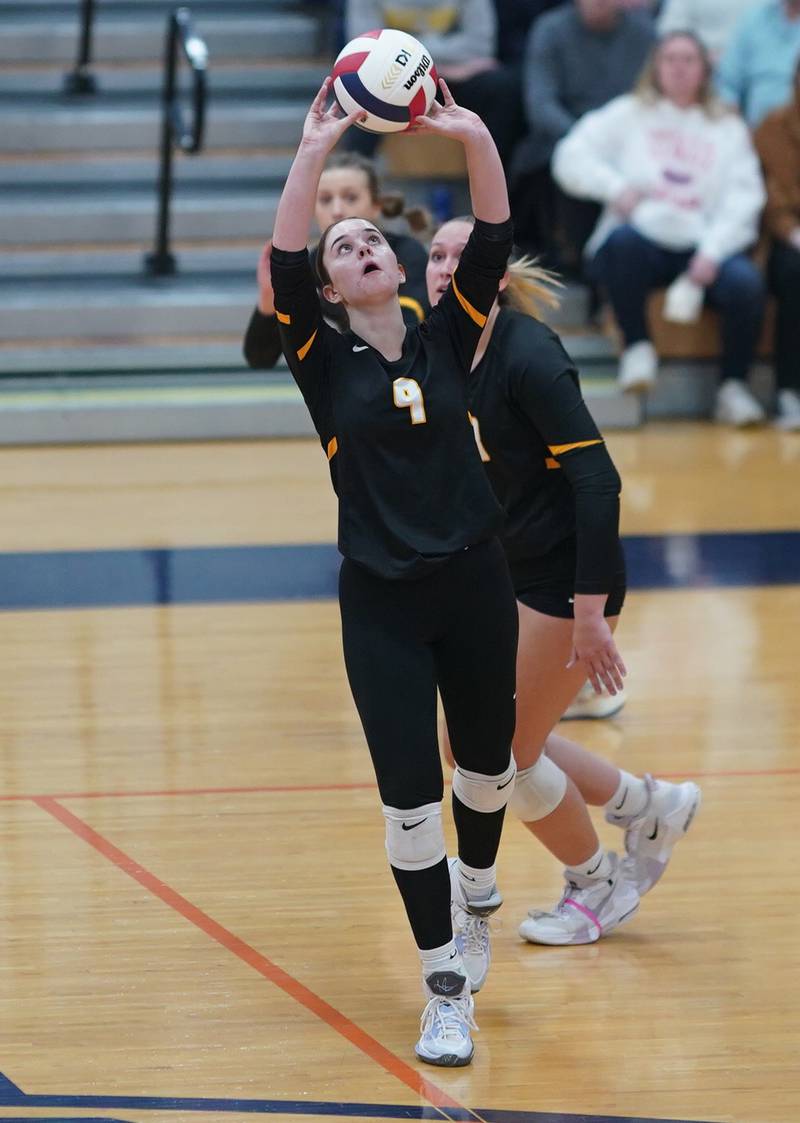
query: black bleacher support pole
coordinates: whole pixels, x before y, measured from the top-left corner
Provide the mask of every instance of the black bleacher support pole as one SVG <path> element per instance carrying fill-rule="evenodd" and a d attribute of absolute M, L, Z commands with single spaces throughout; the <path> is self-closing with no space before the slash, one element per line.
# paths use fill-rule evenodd
<path fill-rule="evenodd" d="M 159 199 L 156 240 L 153 252 L 145 256 L 145 271 L 154 276 L 174 275 L 177 268 L 176 259 L 169 249 L 169 225 L 172 188 L 172 169 L 174 134 L 175 92 L 176 81 L 178 25 L 176 13 L 170 17 L 167 41 L 162 99 L 162 115 L 159 184 L 158 195 Z"/>
<path fill-rule="evenodd" d="M 95 94 L 98 89 L 96 78 L 90 71 L 91 59 L 92 36 L 95 4 L 93 0 L 82 0 L 81 9 L 81 29 L 78 56 L 74 70 L 65 76 L 63 86 L 64 93 L 71 95 L 84 95 Z"/>

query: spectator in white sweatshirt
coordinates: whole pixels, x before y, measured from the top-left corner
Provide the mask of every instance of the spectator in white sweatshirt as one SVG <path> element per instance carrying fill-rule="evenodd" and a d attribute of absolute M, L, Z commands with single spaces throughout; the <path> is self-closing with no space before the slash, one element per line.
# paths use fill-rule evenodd
<path fill-rule="evenodd" d="M 645 390 L 655 382 L 658 358 L 649 337 L 646 315 L 647 293 L 680 279 L 680 316 L 685 319 L 705 301 L 720 311 L 722 331 L 721 381 L 714 413 L 718 420 L 737 425 L 752 424 L 764 419 L 761 407 L 746 386 L 763 318 L 765 283 L 746 252 L 755 242 L 765 195 L 759 164 L 748 131 L 739 116 L 720 105 L 711 91 L 711 60 L 700 40 L 690 33 L 673 33 L 662 37 L 635 90 L 584 116 L 555 149 L 553 167 L 555 178 L 566 192 L 603 203 L 604 211 L 587 247 L 592 275 L 606 289 L 625 343 L 618 376 L 624 390 Z"/>

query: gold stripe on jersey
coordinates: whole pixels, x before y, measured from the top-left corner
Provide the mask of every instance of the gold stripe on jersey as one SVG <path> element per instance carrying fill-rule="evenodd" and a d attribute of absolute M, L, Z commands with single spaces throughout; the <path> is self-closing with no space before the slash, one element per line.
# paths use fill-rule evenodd
<path fill-rule="evenodd" d="M 548 446 L 550 451 L 554 457 L 560 456 L 570 451 L 603 443 L 603 439 L 593 439 L 582 441 L 559 445 Z"/>
<path fill-rule="evenodd" d="M 421 303 L 412 297 L 406 296 L 400 296 L 399 299 L 400 306 L 407 308 L 413 311 L 421 323 L 425 319 L 424 312 Z"/>
<path fill-rule="evenodd" d="M 302 361 L 310 349 L 317 335 L 317 328 L 309 339 L 297 352 L 298 358 Z"/>
<path fill-rule="evenodd" d="M 276 310 L 276 316 L 279 322 L 285 325 L 291 325 L 291 316 L 280 312 Z"/>
<path fill-rule="evenodd" d="M 453 290 L 460 304 L 470 317 L 479 327 L 483 328 L 487 322 L 487 317 L 481 314 L 462 294 L 458 288 L 456 281 L 455 275 L 452 276 L 451 281 Z"/>
<path fill-rule="evenodd" d="M 338 452 L 338 442 L 336 437 L 334 435 L 328 443 L 327 448 L 327 458 L 329 462 L 333 457 Z"/>
<path fill-rule="evenodd" d="M 548 470 L 562 469 L 560 464 L 557 460 L 547 457 L 549 458 L 545 458 L 545 465 Z"/>

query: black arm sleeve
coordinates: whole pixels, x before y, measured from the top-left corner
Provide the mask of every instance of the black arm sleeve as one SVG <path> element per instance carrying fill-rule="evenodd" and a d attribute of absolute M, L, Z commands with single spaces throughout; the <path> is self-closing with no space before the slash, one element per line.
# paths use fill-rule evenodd
<path fill-rule="evenodd" d="M 477 220 L 447 291 L 428 317 L 421 330 L 429 332 L 444 329 L 449 332 L 465 372 L 468 373 L 486 320 L 497 296 L 500 282 L 506 270 L 513 239 L 513 226 L 511 220 L 496 225 Z"/>
<path fill-rule="evenodd" d="M 577 554 L 575 592 L 579 594 L 609 593 L 618 579 L 621 554 L 619 535 L 619 518 L 621 481 L 604 442 L 562 455 L 560 462 L 575 495 Z"/>
<path fill-rule="evenodd" d="M 275 299 L 276 316 L 279 326 L 281 345 L 288 364 L 318 428 L 320 399 L 326 378 L 327 362 L 326 336 L 332 329 L 325 324 L 309 262 L 308 250 L 285 251 L 273 246 L 271 258 L 271 276 Z"/>
<path fill-rule="evenodd" d="M 577 551 L 575 592 L 586 594 L 609 593 L 615 585 L 620 566 L 619 518 L 621 481 L 601 435 L 582 398 L 577 371 L 555 334 L 545 329 L 529 352 L 530 357 L 516 366 L 511 376 L 513 394 L 518 404 L 541 435 L 553 459 L 563 471 L 573 491 L 575 503 Z"/>
<path fill-rule="evenodd" d="M 261 370 L 269 370 L 274 368 L 281 354 L 281 346 L 278 322 L 276 315 L 265 315 L 256 307 L 253 312 L 245 334 L 243 346 L 244 357 L 251 368 Z"/>

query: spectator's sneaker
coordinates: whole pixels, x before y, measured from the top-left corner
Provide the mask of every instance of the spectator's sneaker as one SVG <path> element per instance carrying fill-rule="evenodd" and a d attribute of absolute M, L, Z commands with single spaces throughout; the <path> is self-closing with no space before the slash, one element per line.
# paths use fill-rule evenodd
<path fill-rule="evenodd" d="M 626 857 L 623 863 L 627 877 L 636 887 L 640 896 L 645 895 L 660 879 L 669 863 L 674 846 L 688 831 L 701 804 L 701 791 L 697 785 L 689 781 L 679 784 L 654 780 L 649 774 L 644 777 L 650 797 L 643 811 L 636 816 L 617 817 L 610 813 L 605 814 L 607 821 L 626 828 L 625 841 Z"/>
<path fill-rule="evenodd" d="M 472 994 L 478 992 L 486 981 L 491 961 L 491 950 L 488 917 L 496 911 L 502 903 L 502 897 L 496 888 L 488 899 L 477 902 L 468 902 L 458 874 L 458 858 L 451 858 L 448 863 L 451 881 L 451 910 L 454 939 L 461 956 L 464 970 L 469 980 Z"/>
<path fill-rule="evenodd" d="M 474 1002 L 470 993 L 469 982 L 465 975 L 455 971 L 433 972 L 425 978 L 425 990 L 429 998 L 421 1018 L 421 1036 L 415 1048 L 416 1056 L 426 1063 L 448 1067 L 457 1067 L 469 1064 L 475 1051 L 469 1030 L 478 1028 L 474 1020 Z"/>
<path fill-rule="evenodd" d="M 627 347 L 621 356 L 618 375 L 618 384 L 621 390 L 628 392 L 643 392 L 651 388 L 655 384 L 658 364 L 658 357 L 655 349 L 650 341 L 644 340 Z"/>
<path fill-rule="evenodd" d="M 552 945 L 588 944 L 596 941 L 633 917 L 639 906 L 639 895 L 635 887 L 626 877 L 623 866 L 616 854 L 611 853 L 612 873 L 608 879 L 599 880 L 570 874 L 562 898 L 552 911 L 531 910 L 518 929 L 522 938 L 532 943 Z"/>
<path fill-rule="evenodd" d="M 562 716 L 561 720 L 579 720 L 608 718 L 619 712 L 626 703 L 626 696 L 625 691 L 619 691 L 613 696 L 605 692 L 599 696 L 595 691 L 590 682 L 587 681 L 577 694 L 572 702 Z"/>
<path fill-rule="evenodd" d="M 788 431 L 795 431 L 800 430 L 800 392 L 789 389 L 785 389 L 778 392 L 777 409 L 775 420 L 776 427 Z"/>
<path fill-rule="evenodd" d="M 764 410 L 744 382 L 733 379 L 727 379 L 720 386 L 717 393 L 714 417 L 718 422 L 732 425 L 736 427 L 743 427 L 760 423 L 765 419 Z"/>

